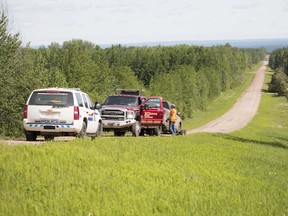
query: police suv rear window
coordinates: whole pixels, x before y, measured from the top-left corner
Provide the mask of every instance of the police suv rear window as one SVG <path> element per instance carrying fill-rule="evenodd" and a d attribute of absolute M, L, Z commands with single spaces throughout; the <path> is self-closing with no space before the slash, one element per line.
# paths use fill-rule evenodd
<path fill-rule="evenodd" d="M 74 102 L 73 101 L 73 94 L 70 92 L 48 92 L 50 91 L 45 92 L 41 92 L 37 91 L 39 92 L 33 92 L 33 93 L 29 101 L 29 105 L 34 105 L 53 106 L 73 106 Z"/>

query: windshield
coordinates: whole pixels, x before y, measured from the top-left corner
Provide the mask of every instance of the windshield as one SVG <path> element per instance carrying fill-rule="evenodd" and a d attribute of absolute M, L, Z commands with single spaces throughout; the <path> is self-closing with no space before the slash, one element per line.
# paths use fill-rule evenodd
<path fill-rule="evenodd" d="M 148 105 L 150 109 L 151 108 L 160 108 L 160 99 L 158 98 L 152 98 L 148 99 L 145 103 L 145 105 Z"/>
<path fill-rule="evenodd" d="M 137 106 L 138 104 L 138 99 L 137 97 L 121 96 L 111 96 L 109 97 L 108 97 L 104 103 L 104 105 L 122 105 L 133 106 Z"/>
<path fill-rule="evenodd" d="M 34 92 L 31 97 L 30 102 L 29 100 L 29 105 L 41 105 L 45 106 L 49 105 L 56 106 L 73 106 L 73 96 L 71 92 Z"/>

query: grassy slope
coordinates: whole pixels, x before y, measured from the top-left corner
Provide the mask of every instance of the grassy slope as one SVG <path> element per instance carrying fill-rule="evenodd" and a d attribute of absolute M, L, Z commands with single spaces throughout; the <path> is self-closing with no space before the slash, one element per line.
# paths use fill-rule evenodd
<path fill-rule="evenodd" d="M 168 137 L 111 138 L 101 137 L 93 142 L 88 139 L 81 140 L 77 139 L 70 142 L 53 142 L 37 146 L 8 146 L 0 145 L 0 215 L 87 215 L 91 213 L 95 215 L 149 215 L 153 214 L 172 215 L 288 215 L 288 188 L 287 184 L 288 170 L 288 141 L 287 129 L 288 125 L 287 102 L 285 98 L 278 97 L 265 93 L 262 99 L 259 113 L 246 128 L 231 134 L 197 134 L 190 136 Z"/>

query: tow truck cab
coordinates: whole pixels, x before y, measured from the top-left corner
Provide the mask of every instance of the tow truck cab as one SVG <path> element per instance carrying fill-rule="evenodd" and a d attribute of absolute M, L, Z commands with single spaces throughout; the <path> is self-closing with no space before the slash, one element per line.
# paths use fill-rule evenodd
<path fill-rule="evenodd" d="M 147 133 L 150 135 L 154 135 L 158 136 L 161 134 L 162 130 L 162 126 L 166 120 L 164 117 L 165 113 L 163 105 L 163 101 L 162 97 L 158 96 L 151 96 L 142 104 L 140 114 L 141 112 L 141 132 L 143 133 Z"/>
<path fill-rule="evenodd" d="M 162 133 L 170 133 L 169 126 L 169 121 L 170 111 L 172 104 L 171 102 L 165 100 L 164 101 L 162 97 L 158 96 L 151 96 L 142 104 L 140 109 L 141 117 L 141 133 L 143 136 L 146 132 L 146 134 L 159 136 Z M 182 130 L 182 122 L 179 111 L 178 113 L 177 111 L 177 118 L 175 124 L 177 134 L 181 134 L 182 135 L 186 134 L 186 130 Z"/>

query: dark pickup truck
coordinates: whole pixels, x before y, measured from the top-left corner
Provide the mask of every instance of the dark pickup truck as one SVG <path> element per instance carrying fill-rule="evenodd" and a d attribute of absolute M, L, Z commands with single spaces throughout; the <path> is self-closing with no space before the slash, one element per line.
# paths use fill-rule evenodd
<path fill-rule="evenodd" d="M 142 103 L 147 99 L 140 94 L 141 90 L 120 90 L 120 94 L 110 95 L 100 107 L 100 113 L 102 118 L 103 126 L 103 131 L 114 131 L 114 136 L 124 136 L 127 131 L 131 131 L 133 136 L 139 136 L 141 131 L 140 116 L 140 107 Z"/>

